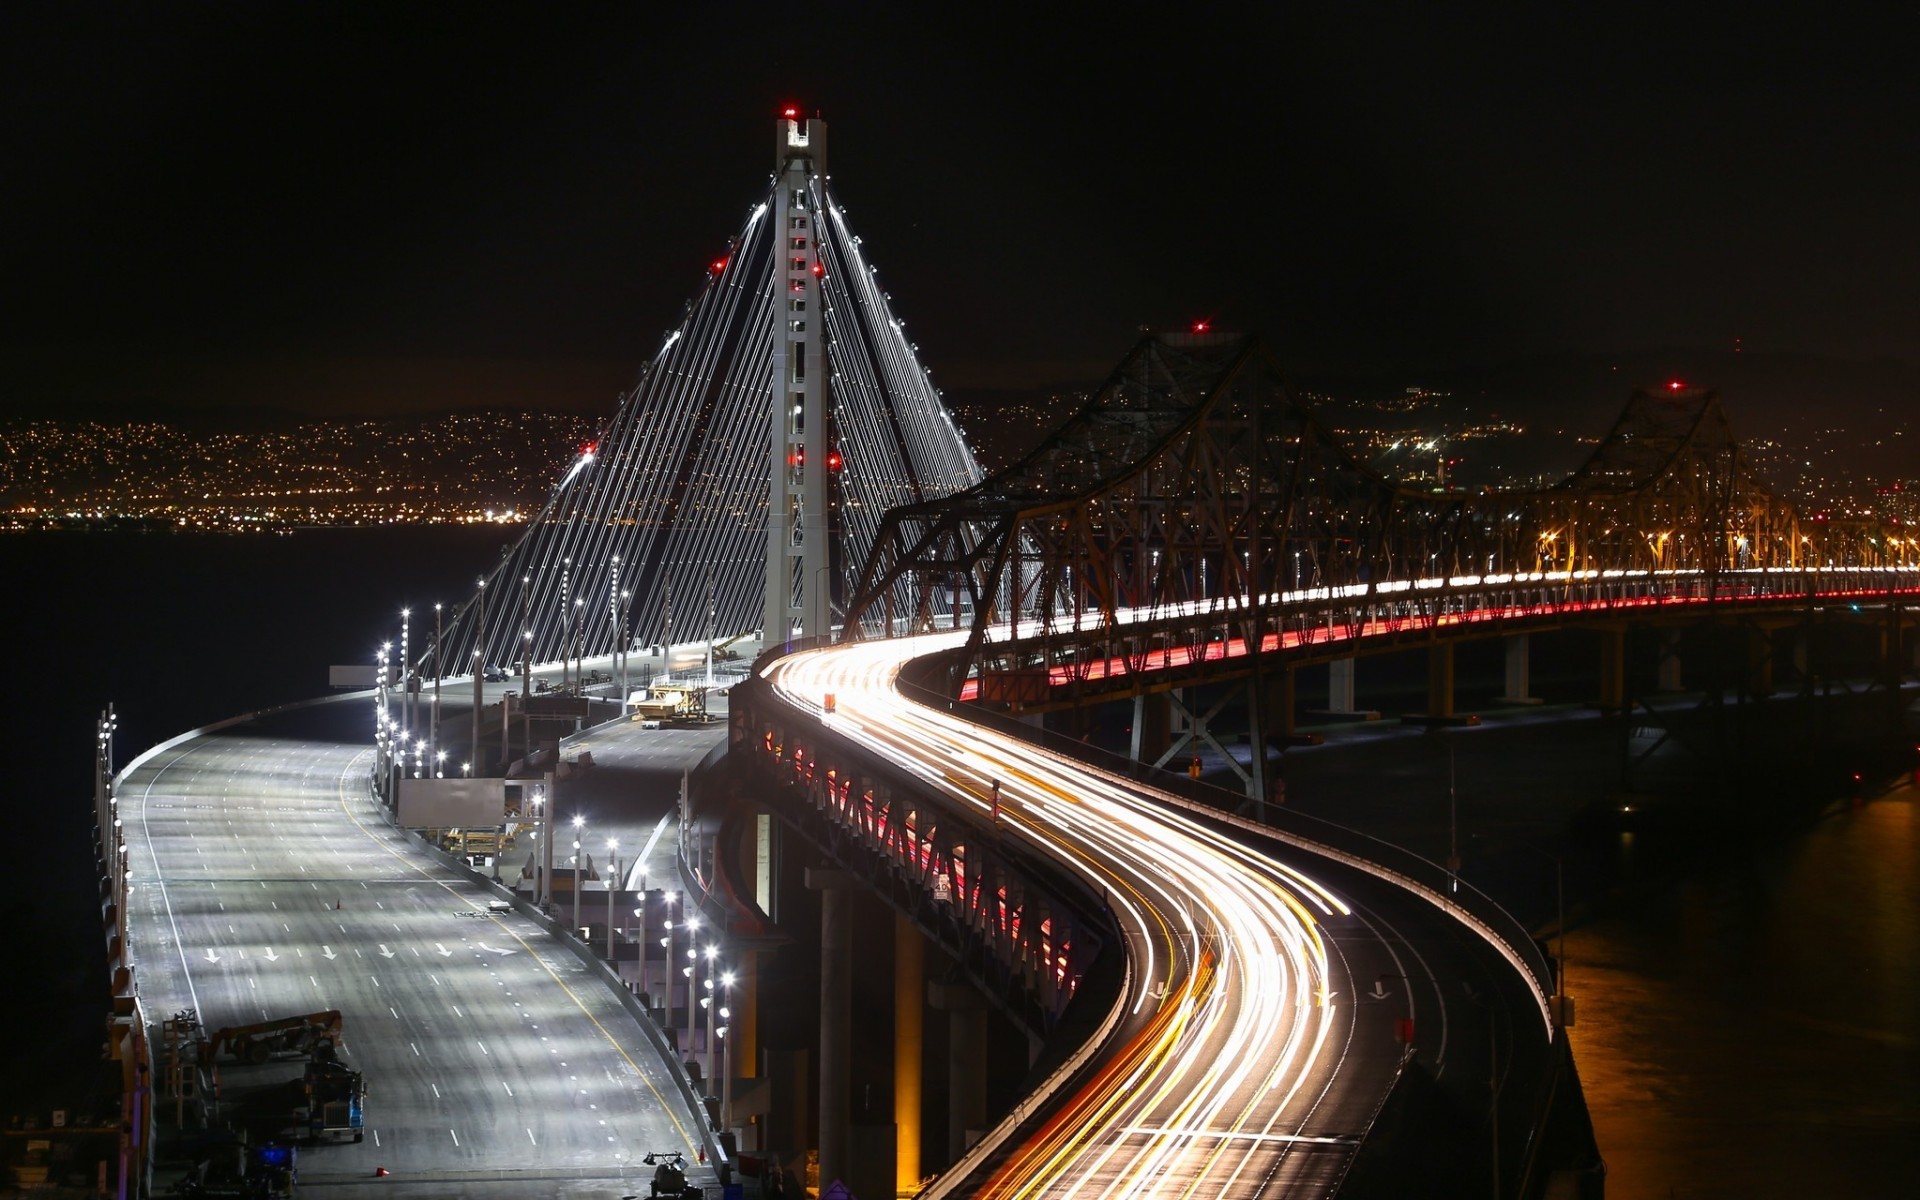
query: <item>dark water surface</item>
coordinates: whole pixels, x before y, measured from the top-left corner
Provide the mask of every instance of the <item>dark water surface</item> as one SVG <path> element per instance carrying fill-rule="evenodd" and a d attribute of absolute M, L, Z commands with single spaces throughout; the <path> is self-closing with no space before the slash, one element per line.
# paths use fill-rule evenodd
<path fill-rule="evenodd" d="M 1575 927 L 1569 937 L 1570 985 L 1579 1007 L 1572 1038 L 1614 1197 L 1867 1197 L 1920 1195 L 1920 812 L 1910 784 L 1857 807 L 1839 805 L 1809 827 L 1696 868 L 1679 879 Z"/>
<path fill-rule="evenodd" d="M 1540 716 L 1533 731 L 1463 733 L 1455 756 L 1440 740 L 1356 748 L 1292 776 L 1301 808 L 1323 789 L 1331 819 L 1342 819 L 1339 783 L 1396 839 L 1427 855 L 1445 856 L 1448 772 L 1459 775 L 1464 873 L 1534 926 L 1553 917 L 1555 869 L 1542 844 L 1567 864 L 1571 989 L 1579 1005 L 1573 1041 L 1615 1197 L 1907 1196 L 1920 1176 L 1920 820 L 1911 788 L 1736 836 L 1600 833 L 1557 843 L 1541 832 L 1540 801 L 1522 809 L 1495 796 L 1497 776 L 1540 779 L 1540 796 L 1568 796 L 1606 772 L 1610 751 L 1593 718 Z M 61 1083 L 98 1052 L 106 992 L 92 862 L 90 772 L 93 717 L 110 700 L 121 712 L 120 762 L 171 734 L 242 712 L 324 693 L 329 664 L 367 663 L 377 642 L 397 635 L 399 607 L 458 602 L 500 550 L 500 529 L 325 530 L 258 538 L 53 533 L 0 538 L 10 613 L 6 726 L 12 758 L 5 850 L 13 870 L 0 1014 L 16 1038 L 0 1062 L 0 1117 L 73 1101 Z M 1574 803 L 1546 818 L 1563 825 Z"/>

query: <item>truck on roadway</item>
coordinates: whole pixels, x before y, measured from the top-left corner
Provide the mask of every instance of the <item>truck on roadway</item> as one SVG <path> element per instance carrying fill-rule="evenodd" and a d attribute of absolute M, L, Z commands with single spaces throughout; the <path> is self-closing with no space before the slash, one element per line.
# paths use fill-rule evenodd
<path fill-rule="evenodd" d="M 322 1041 L 315 1046 L 306 1068 L 303 1083 L 306 1100 L 305 1124 L 308 1135 L 315 1140 L 349 1137 L 356 1143 L 364 1139 L 364 1076 L 338 1061 L 333 1045 L 330 1041 Z"/>

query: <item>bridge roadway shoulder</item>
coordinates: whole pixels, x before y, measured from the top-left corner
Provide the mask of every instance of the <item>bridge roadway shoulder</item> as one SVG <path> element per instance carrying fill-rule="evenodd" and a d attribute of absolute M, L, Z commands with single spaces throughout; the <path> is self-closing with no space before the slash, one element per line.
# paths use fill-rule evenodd
<path fill-rule="evenodd" d="M 302 1162 L 317 1179 L 407 1172 L 506 1172 L 644 1182 L 639 1157 L 650 1149 L 694 1150 L 690 1118 L 660 1058 L 608 987 L 531 920 L 486 913 L 487 893 L 476 879 L 433 862 L 383 821 L 364 789 L 364 751 L 327 728 L 334 715 L 321 711 L 193 739 L 144 764 L 124 780 L 119 794 L 133 860 L 135 961 L 145 1001 L 155 1019 L 195 1006 L 211 1027 L 331 1007 L 346 1013 L 345 1059 L 369 1078 L 367 1141 L 314 1148 Z M 223 1071 L 228 1106 L 258 1083 L 282 1086 L 299 1075 L 297 1060 Z"/>

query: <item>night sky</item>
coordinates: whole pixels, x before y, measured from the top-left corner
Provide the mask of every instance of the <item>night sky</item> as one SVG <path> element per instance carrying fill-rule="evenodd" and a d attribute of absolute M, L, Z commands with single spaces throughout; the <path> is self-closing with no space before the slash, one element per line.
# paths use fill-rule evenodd
<path fill-rule="evenodd" d="M 1610 352 L 1661 346 L 1904 358 L 1920 318 L 1911 32 L 1813 8 L 1682 14 L 1617 6 L 1100 5 L 1051 16 L 978 5 L 810 5 L 806 24 L 783 31 L 769 7 L 696 5 L 714 15 L 663 15 L 656 5 L 14 3 L 0 8 L 1 415 L 164 403 L 363 413 L 490 404 L 609 412 L 767 182 L 777 106 L 791 100 L 827 118 L 834 184 L 937 383 L 956 393 L 1097 383 L 1143 327 L 1199 319 L 1262 335 L 1296 371 L 1436 369 L 1559 350 Z"/>

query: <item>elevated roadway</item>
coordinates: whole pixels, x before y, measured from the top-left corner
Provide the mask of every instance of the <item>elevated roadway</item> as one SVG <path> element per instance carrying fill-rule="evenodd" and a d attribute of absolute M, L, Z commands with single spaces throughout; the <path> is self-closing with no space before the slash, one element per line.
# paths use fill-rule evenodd
<path fill-rule="evenodd" d="M 1403 1036 L 1410 1031 L 1426 1046 L 1432 1075 L 1470 1110 L 1492 1106 L 1489 1085 L 1519 1080 L 1509 1097 L 1520 1142 L 1501 1154 L 1517 1168 L 1526 1162 L 1525 1134 L 1541 1102 L 1555 1039 L 1541 974 L 1446 897 L 1353 855 L 1282 844 L 1271 831 L 1239 825 L 1116 774 L 1102 772 L 902 696 L 895 684 L 904 662 L 951 647 L 964 633 L 848 645 L 771 660 L 760 671 L 785 705 L 814 715 L 832 734 L 893 760 L 923 780 L 925 788 L 1050 856 L 1107 898 L 1127 947 L 1125 981 L 1093 1042 L 932 1187 L 931 1196 L 1323 1196 L 1335 1193 L 1402 1066 Z M 1445 1178 L 1486 1178 L 1495 1152 L 1492 1137 L 1480 1162 L 1435 1164 Z"/>
<path fill-rule="evenodd" d="M 155 755 L 123 776 L 117 795 L 130 852 L 133 961 L 149 1011 L 162 1016 L 190 1007 L 208 1029 L 324 1009 L 345 1013 L 344 1060 L 369 1081 L 365 1140 L 312 1149 L 302 1161 L 302 1191 L 374 1181 L 377 1167 L 392 1173 L 378 1183 L 473 1195 L 565 1194 L 594 1184 L 639 1190 L 651 1172 L 638 1161 L 649 1150 L 680 1150 L 694 1158 L 696 1131 L 661 1058 L 614 995 L 535 920 L 498 907 L 479 881 L 430 859 L 387 823 L 367 794 L 370 751 L 301 729 L 341 723 L 343 705 L 328 711 L 197 737 Z M 300 1077 L 297 1060 L 242 1067 L 227 1061 L 220 1068 L 220 1103 L 230 1114 L 243 1099 L 270 1106 L 272 1090 Z"/>

